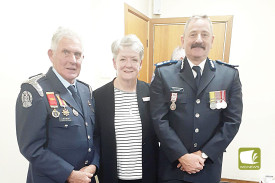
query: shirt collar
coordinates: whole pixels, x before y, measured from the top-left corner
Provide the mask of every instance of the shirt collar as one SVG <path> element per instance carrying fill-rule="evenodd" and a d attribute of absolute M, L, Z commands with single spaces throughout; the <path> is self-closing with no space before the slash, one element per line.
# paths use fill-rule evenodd
<path fill-rule="evenodd" d="M 62 77 L 52 66 L 53 73 L 54 72 L 58 78 L 67 90 L 69 91 L 68 88 L 71 84 Z M 76 79 L 72 85 L 74 85 L 76 89 Z"/>
<path fill-rule="evenodd" d="M 187 58 L 189 64 L 193 73 L 193 74 L 195 78 L 197 74 L 192 68 L 193 66 L 197 66 L 194 64 Z M 198 65 L 201 69 L 201 75 L 202 75 L 206 61 L 206 59 L 203 61 Z"/>

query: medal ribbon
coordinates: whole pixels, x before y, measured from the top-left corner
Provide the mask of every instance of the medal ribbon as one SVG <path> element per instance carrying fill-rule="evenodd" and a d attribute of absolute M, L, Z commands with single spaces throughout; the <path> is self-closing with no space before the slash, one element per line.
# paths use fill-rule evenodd
<path fill-rule="evenodd" d="M 50 107 L 56 109 L 54 108 L 58 108 L 58 106 L 57 101 L 55 97 L 54 92 L 46 92 L 47 97 Z"/>

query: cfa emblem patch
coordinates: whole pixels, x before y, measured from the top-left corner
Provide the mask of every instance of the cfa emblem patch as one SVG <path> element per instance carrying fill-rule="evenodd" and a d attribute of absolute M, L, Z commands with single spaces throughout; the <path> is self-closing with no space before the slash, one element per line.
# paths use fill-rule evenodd
<path fill-rule="evenodd" d="M 28 91 L 24 91 L 22 94 L 21 98 L 22 102 L 24 108 L 28 108 L 28 107 L 32 106 L 32 94 Z"/>

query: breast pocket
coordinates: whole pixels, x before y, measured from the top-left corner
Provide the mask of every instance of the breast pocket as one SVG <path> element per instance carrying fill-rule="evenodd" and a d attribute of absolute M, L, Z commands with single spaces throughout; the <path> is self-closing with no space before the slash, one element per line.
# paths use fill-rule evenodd
<path fill-rule="evenodd" d="M 80 136 L 82 132 L 81 133 L 82 125 L 77 121 L 72 121 L 68 122 L 55 122 L 50 126 L 49 133 L 49 144 L 55 147 L 55 148 L 66 149 L 72 149 L 76 148 L 80 146 L 79 140 L 79 136 Z"/>

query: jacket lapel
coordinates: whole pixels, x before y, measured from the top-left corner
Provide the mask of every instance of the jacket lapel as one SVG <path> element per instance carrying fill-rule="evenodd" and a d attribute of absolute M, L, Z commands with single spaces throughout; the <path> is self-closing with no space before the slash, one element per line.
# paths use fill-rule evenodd
<path fill-rule="evenodd" d="M 51 84 L 56 92 L 59 93 L 60 97 L 64 100 L 65 100 L 67 104 L 71 107 L 75 109 L 83 116 L 83 114 L 79 107 L 75 101 L 72 96 L 61 82 L 52 70 L 52 68 L 50 68 L 46 75 L 50 80 L 51 82 Z"/>
<path fill-rule="evenodd" d="M 197 89 L 196 86 L 194 78 L 194 76 L 191 69 L 186 57 L 185 57 L 184 61 L 184 65 L 182 69 L 180 70 L 179 74 L 182 79 L 186 81 L 187 84 L 191 86 L 191 87 L 194 91 L 195 93 Z"/>
<path fill-rule="evenodd" d="M 208 58 L 207 58 L 204 68 L 200 83 L 197 94 L 197 96 L 200 95 L 200 94 L 208 85 L 215 76 L 215 72 L 210 69 L 210 62 Z"/>
<path fill-rule="evenodd" d="M 143 101 L 143 97 L 148 97 L 149 95 L 149 94 L 144 87 L 142 87 L 141 83 L 138 79 L 137 81 L 137 89 L 136 87 L 137 93 L 137 99 L 139 111 L 141 121 L 142 125 L 142 132 L 145 132 L 146 127 L 145 127 L 147 124 L 145 118 L 144 120 L 145 113 L 144 115 L 146 102 Z M 142 137 L 142 139 L 145 139 L 146 134 L 143 134 Z"/>

